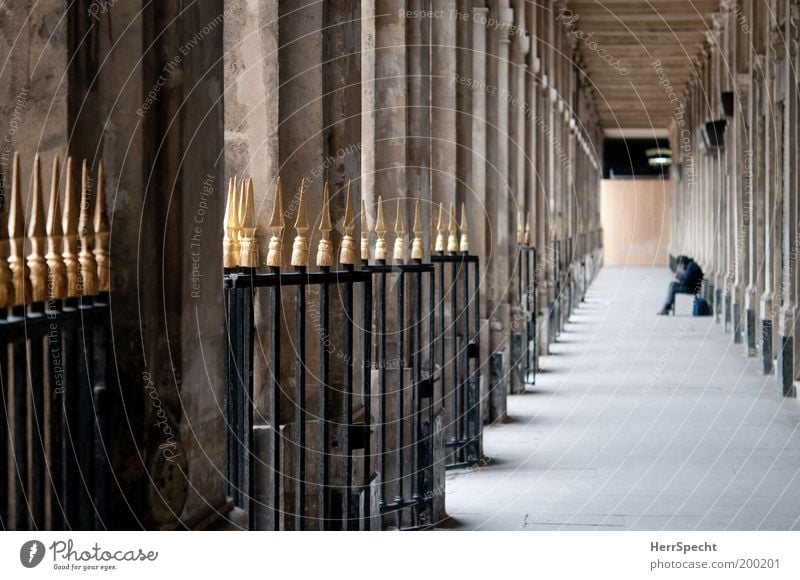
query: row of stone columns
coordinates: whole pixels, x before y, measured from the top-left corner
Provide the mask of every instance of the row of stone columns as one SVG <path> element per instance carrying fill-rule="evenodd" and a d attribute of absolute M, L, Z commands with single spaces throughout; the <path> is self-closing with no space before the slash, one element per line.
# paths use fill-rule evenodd
<path fill-rule="evenodd" d="M 472 223 L 472 248 L 484 259 L 485 291 L 481 298 L 483 353 L 503 355 L 506 372 L 485 384 L 508 391 L 512 308 L 519 299 L 513 291 L 517 256 L 514 229 L 528 227 L 541 255 L 540 305 L 544 344 L 554 341 L 574 304 L 576 271 L 598 243 L 599 134 L 590 91 L 575 62 L 574 40 L 555 19 L 561 4 L 503 0 L 476 3 L 462 0 L 369 0 L 358 3 L 341 0 L 335 4 L 267 2 L 247 4 L 233 12 L 240 26 L 226 28 L 226 129 L 230 144 L 225 153 L 229 172 L 256 176 L 256 197 L 270 196 L 278 173 L 286 185 L 284 196 L 294 195 L 303 176 L 311 181 L 309 213 L 314 216 L 323 180 L 331 181 L 333 192 L 340 191 L 346 179 L 354 179 L 357 192 L 372 208 L 380 194 L 386 202 L 401 197 L 400 207 L 408 224 L 415 199 L 422 199 L 425 222 L 430 223 L 432 204 L 465 204 Z M 266 227 L 268 205 L 257 201 L 260 228 Z M 341 196 L 333 195 L 334 220 L 342 214 Z M 487 420 L 502 416 L 503 410 L 486 407 Z"/>
<path fill-rule="evenodd" d="M 685 88 L 682 108 L 676 109 L 671 130 L 675 162 L 671 253 L 695 256 L 707 276 L 706 296 L 713 302 L 714 315 L 735 343 L 741 343 L 747 356 L 759 356 L 764 374 L 776 372 L 783 395 L 794 396 L 800 363 L 796 323 L 797 303 L 798 198 L 800 190 L 798 61 L 800 3 L 796 0 L 734 0 L 722 3 L 693 76 Z M 704 123 L 716 120 L 724 120 L 723 147 L 705 150 L 701 142 Z"/>
<path fill-rule="evenodd" d="M 301 179 L 306 179 L 311 246 L 316 244 L 324 182 L 330 183 L 332 222 L 342 223 L 345 185 L 352 179 L 355 206 L 374 207 L 380 194 L 386 203 L 386 223 L 394 223 L 397 206 L 408 225 L 417 199 L 429 224 L 434 204 L 464 206 L 470 218 L 472 251 L 482 258 L 481 347 L 484 370 L 492 353 L 503 357 L 505 370 L 483 381 L 486 402 L 490 388 L 509 392 L 511 314 L 520 299 L 512 288 L 517 266 L 515 229 L 527 230 L 541 257 L 537 280 L 543 353 L 575 303 L 578 268 L 598 259 L 599 135 L 590 90 L 576 67 L 574 42 L 555 19 L 560 2 L 445 0 L 213 0 L 184 7 L 143 2 L 81 3 L 19 1 L 0 22 L 9 57 L 3 71 L 1 179 L 7 174 L 11 151 L 71 154 L 104 163 L 109 190 L 110 250 L 115 257 L 115 290 L 111 300 L 119 385 L 112 392 L 115 487 L 112 491 L 113 525 L 169 528 L 210 526 L 231 507 L 224 494 L 223 373 L 225 347 L 219 235 L 222 226 L 224 174 L 253 177 L 258 240 L 266 240 L 277 177 L 283 181 L 283 208 L 294 216 Z M 256 406 L 264 412 L 264 365 L 256 360 Z M 502 418 L 504 405 L 486 405 L 486 419 Z M 294 391 L 290 368 L 285 378 L 286 392 Z M 334 230 L 331 241 L 337 247 L 342 235 Z M 561 245 L 560 263 L 556 263 L 555 242 Z"/>
<path fill-rule="evenodd" d="M 466 176 L 465 202 L 484 214 L 474 236 L 488 267 L 487 291 L 481 306 L 486 315 L 484 343 L 489 345 L 488 352 L 500 353 L 509 367 L 511 326 L 521 299 L 512 284 L 518 268 L 514 230 L 532 232 L 529 242 L 539 248 L 540 264 L 537 283 L 541 346 L 545 350 L 556 337 L 574 304 L 577 267 L 599 242 L 599 228 L 597 196 L 600 176 L 598 158 L 599 129 L 588 84 L 579 74 L 574 41 L 555 19 L 561 4 L 554 2 L 541 4 L 515 1 L 473 5 L 469 18 L 471 33 L 462 35 L 472 47 L 458 72 L 459 85 L 469 87 L 462 101 L 467 108 L 462 118 L 471 126 L 470 139 L 471 159 Z M 490 384 L 512 391 L 521 387 L 507 383 L 508 372 Z M 496 419 L 504 413 L 502 409 L 487 410 L 487 419 Z M 556 241 L 562 251 L 556 256 Z"/>
<path fill-rule="evenodd" d="M 543 350 L 556 336 L 576 302 L 579 269 L 598 262 L 599 133 L 591 93 L 576 64 L 574 42 L 554 19 L 560 4 L 504 0 L 477 2 L 462 0 L 340 0 L 332 3 L 272 1 L 246 3 L 230 10 L 236 25 L 225 28 L 227 173 L 255 176 L 258 229 L 266 231 L 273 185 L 279 174 L 285 185 L 283 207 L 289 207 L 303 177 L 309 181 L 309 216 L 318 216 L 322 183 L 330 181 L 334 223 L 342 217 L 344 182 L 353 179 L 355 195 L 374 208 L 379 195 L 387 202 L 387 223 L 394 223 L 396 207 L 409 224 L 416 200 L 421 200 L 425 223 L 430 223 L 436 204 L 464 206 L 470 218 L 472 251 L 481 257 L 484 276 L 480 300 L 482 368 L 493 353 L 505 361 L 498 376 L 483 375 L 486 420 L 503 418 L 505 397 L 489 396 L 489 390 L 512 391 L 509 379 L 512 311 L 520 301 L 514 290 L 517 262 L 515 228 L 528 231 L 541 256 L 537 288 L 541 313 Z M 287 392 L 291 392 L 292 373 L 286 372 Z"/>

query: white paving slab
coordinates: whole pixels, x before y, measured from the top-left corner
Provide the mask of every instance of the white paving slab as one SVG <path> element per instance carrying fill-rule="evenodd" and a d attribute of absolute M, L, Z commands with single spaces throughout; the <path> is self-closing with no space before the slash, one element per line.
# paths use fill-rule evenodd
<path fill-rule="evenodd" d="M 599 529 L 676 530 L 709 529 L 715 530 L 800 529 L 800 406 L 796 399 L 782 399 L 775 377 L 759 375 L 756 359 L 746 359 L 743 349 L 710 318 L 689 317 L 690 299 L 683 297 L 678 317 L 656 317 L 672 274 L 666 269 L 606 268 L 600 274 L 549 356 L 540 359 L 543 369 L 533 390 L 509 398 L 509 422 L 485 429 L 485 451 L 490 460 L 481 470 L 447 474 L 447 528 L 491 530 L 568 530 Z"/>

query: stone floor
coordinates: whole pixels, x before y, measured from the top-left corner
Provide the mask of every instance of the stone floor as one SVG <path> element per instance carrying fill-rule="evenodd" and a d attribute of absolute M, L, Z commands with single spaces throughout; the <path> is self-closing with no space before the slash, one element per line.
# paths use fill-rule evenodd
<path fill-rule="evenodd" d="M 472 530 L 589 530 L 593 529 L 674 530 L 800 530 L 800 405 L 796 399 L 782 399 L 774 376 L 760 376 L 756 359 L 748 359 L 711 318 L 690 317 L 690 297 L 680 297 L 676 317 L 656 317 L 671 274 L 667 269 L 606 269 L 602 271 L 549 356 L 541 357 L 542 372 L 526 394 L 509 397 L 509 421 L 485 428 L 485 465 L 447 476 L 447 510 L 451 518 L 445 528 Z"/>

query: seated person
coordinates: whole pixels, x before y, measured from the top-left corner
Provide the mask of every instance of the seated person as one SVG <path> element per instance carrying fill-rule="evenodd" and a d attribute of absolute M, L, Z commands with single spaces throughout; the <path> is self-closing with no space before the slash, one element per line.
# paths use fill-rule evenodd
<path fill-rule="evenodd" d="M 667 315 L 673 309 L 676 294 L 681 293 L 695 295 L 699 293 L 703 279 L 703 272 L 697 263 L 690 257 L 681 255 L 677 257 L 677 269 L 675 281 L 671 282 L 669 287 L 666 301 L 663 307 L 658 314 L 661 315 Z"/>

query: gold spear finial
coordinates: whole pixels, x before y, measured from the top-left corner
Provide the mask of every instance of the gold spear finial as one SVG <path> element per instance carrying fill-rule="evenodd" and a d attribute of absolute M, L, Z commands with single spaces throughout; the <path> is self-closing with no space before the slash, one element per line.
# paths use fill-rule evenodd
<path fill-rule="evenodd" d="M 309 228 L 307 217 L 305 197 L 307 185 L 306 179 L 302 178 L 299 192 L 297 216 L 295 223 L 296 234 L 293 244 L 291 260 L 291 265 L 297 267 L 305 267 L 308 265 L 309 249 L 306 234 Z"/>
<path fill-rule="evenodd" d="M 453 203 L 450 204 L 449 229 L 449 234 L 447 248 L 447 252 L 457 252 L 459 249 L 458 232 L 457 227 L 455 207 Z"/>
<path fill-rule="evenodd" d="M 436 227 L 437 231 L 437 235 L 435 243 L 435 252 L 444 252 L 446 247 L 446 235 L 447 231 L 445 227 L 443 203 L 440 203 L 438 217 L 438 221 Z"/>
<path fill-rule="evenodd" d="M 469 253 L 468 229 L 468 225 L 466 207 L 464 202 L 462 202 L 461 219 L 460 232 L 461 230 L 460 245 L 460 251 L 465 253 Z"/>
<path fill-rule="evenodd" d="M 246 179 L 242 178 L 238 180 L 239 182 L 237 188 L 237 178 L 234 176 L 234 194 L 233 211 L 239 227 L 236 232 L 236 239 L 241 242 L 241 238 L 243 237 L 242 226 L 242 221 L 245 203 L 246 191 Z M 241 262 L 241 246 L 240 246 L 239 262 Z"/>
<path fill-rule="evenodd" d="M 61 252 L 63 242 L 62 237 L 62 225 L 60 220 L 59 185 L 60 169 L 57 155 L 53 162 L 51 182 L 51 188 L 46 225 L 47 241 L 47 252 L 46 257 L 48 272 L 48 300 L 58 300 L 66 297 L 66 270 Z"/>
<path fill-rule="evenodd" d="M 325 182 L 323 190 L 323 196 L 321 222 L 319 228 L 321 235 L 317 250 L 316 264 L 320 267 L 330 267 L 334 265 L 333 248 L 330 238 L 330 233 L 333 228 L 330 213 L 329 184 Z"/>
<path fill-rule="evenodd" d="M 14 305 L 25 305 L 30 292 L 27 283 L 29 271 L 23 255 L 24 245 L 24 208 L 22 203 L 20 183 L 20 160 L 19 153 L 15 153 L 13 163 L 13 173 L 8 227 L 10 242 L 10 253 L 8 261 L 12 276 L 14 291 Z"/>
<path fill-rule="evenodd" d="M 343 223 L 345 234 L 342 239 L 340 249 L 339 263 L 346 265 L 356 265 L 358 258 L 354 237 L 355 224 L 351 201 L 351 189 L 352 185 L 349 181 L 346 192 L 346 198 L 345 213 Z"/>
<path fill-rule="evenodd" d="M 77 199 L 74 191 L 73 168 L 73 158 L 68 156 L 67 161 L 65 192 L 62 221 L 63 243 L 63 259 L 66 271 L 66 296 L 70 298 L 79 297 L 80 264 L 78 260 L 78 244 Z"/>
<path fill-rule="evenodd" d="M 80 251 L 79 255 L 81 292 L 81 296 L 91 296 L 97 294 L 97 264 L 93 253 L 94 237 L 94 231 L 92 221 L 90 217 L 91 197 L 92 184 L 88 166 L 88 161 L 84 159 L 82 167 L 82 190 L 78 229 L 78 233 L 80 241 Z"/>
<path fill-rule="evenodd" d="M 411 258 L 413 260 L 422 260 L 424 256 L 424 243 L 422 238 L 424 231 L 422 226 L 420 201 L 417 199 L 415 206 L 415 215 L 413 229 L 414 237 L 412 241 Z"/>
<path fill-rule="evenodd" d="M 360 219 L 361 229 L 360 233 L 361 245 L 361 258 L 362 262 L 369 262 L 370 256 L 369 244 L 370 240 L 370 233 L 366 202 L 362 195 L 361 202 L 361 214 Z"/>
<path fill-rule="evenodd" d="M 522 246 L 523 242 L 523 231 L 524 233 L 523 224 L 523 213 L 518 211 L 517 216 L 517 244 Z"/>
<path fill-rule="evenodd" d="M 30 253 L 27 258 L 31 287 L 31 298 L 33 302 L 44 302 L 47 297 L 47 268 L 44 256 L 45 234 L 44 212 L 41 188 L 41 170 L 39 153 L 37 153 L 34 160 L 33 177 L 33 189 L 31 197 L 32 203 L 30 221 L 28 228 L 28 237 L 30 241 Z"/>
<path fill-rule="evenodd" d="M 245 268 L 257 268 L 259 265 L 259 249 L 256 236 L 257 228 L 255 214 L 254 190 L 252 178 L 248 178 L 245 185 L 243 181 L 244 196 L 241 201 L 241 206 L 244 210 L 239 214 L 243 217 L 240 221 L 240 230 L 239 265 Z M 278 252 L 278 263 L 280 266 L 280 257 L 281 249 L 279 245 Z M 272 242 L 270 242 L 270 252 L 272 247 Z M 283 224 L 281 215 L 281 225 Z"/>
<path fill-rule="evenodd" d="M 397 201 L 396 216 L 395 233 L 396 235 L 394 247 L 393 258 L 396 262 L 404 262 L 406 258 L 405 233 L 400 199 L 398 197 Z"/>
<path fill-rule="evenodd" d="M 15 292 L 14 291 L 12 271 L 10 269 L 8 260 L 9 254 L 9 238 L 8 234 L 9 216 L 9 204 L 5 198 L 0 206 L 0 309 L 4 309 L 13 305 Z"/>
<path fill-rule="evenodd" d="M 376 243 L 374 260 L 384 262 L 388 259 L 388 251 L 385 237 L 386 229 L 384 219 L 382 196 L 378 196 L 378 201 L 375 225 Z"/>
<path fill-rule="evenodd" d="M 109 255 L 109 235 L 110 231 L 107 214 L 107 205 L 104 180 L 104 167 L 101 160 L 98 167 L 97 182 L 97 191 L 94 210 L 94 223 L 95 241 L 94 254 L 97 265 L 98 292 L 108 292 L 111 288 L 111 265 Z"/>
<path fill-rule="evenodd" d="M 246 207 L 247 183 L 247 179 L 241 178 L 239 185 L 239 195 L 235 201 L 235 209 L 238 222 L 241 226 L 244 222 Z M 240 241 L 243 233 L 240 228 L 239 233 L 238 231 Z M 235 187 L 235 179 L 234 181 L 234 189 Z"/>
<path fill-rule="evenodd" d="M 238 239 L 240 226 L 238 215 L 237 191 L 238 187 L 236 176 L 229 178 L 229 183 L 224 220 L 223 257 L 223 266 L 226 268 L 234 268 L 238 266 L 240 261 L 240 244 Z"/>
<path fill-rule="evenodd" d="M 14 159 L 12 167 L 11 184 L 11 200 L 4 200 L 4 205 L 8 205 L 8 222 L 2 226 L 8 226 L 8 244 L 9 248 L 7 265 L 10 273 L 11 286 L 5 285 L 6 291 L 11 291 L 11 295 L 7 297 L 8 306 L 24 305 L 28 294 L 26 284 L 28 267 L 22 254 L 25 241 L 24 235 L 25 219 L 20 188 L 20 176 L 19 153 L 14 153 Z"/>
<path fill-rule="evenodd" d="M 269 244 L 267 259 L 267 266 L 276 268 L 280 268 L 282 264 L 283 242 L 283 237 L 285 226 L 283 214 L 282 203 L 283 191 L 282 182 L 279 176 L 276 184 L 275 195 L 273 206 L 273 210 L 269 225 L 271 233 L 271 237 Z M 250 203 L 250 196 L 248 195 L 248 203 Z"/>

